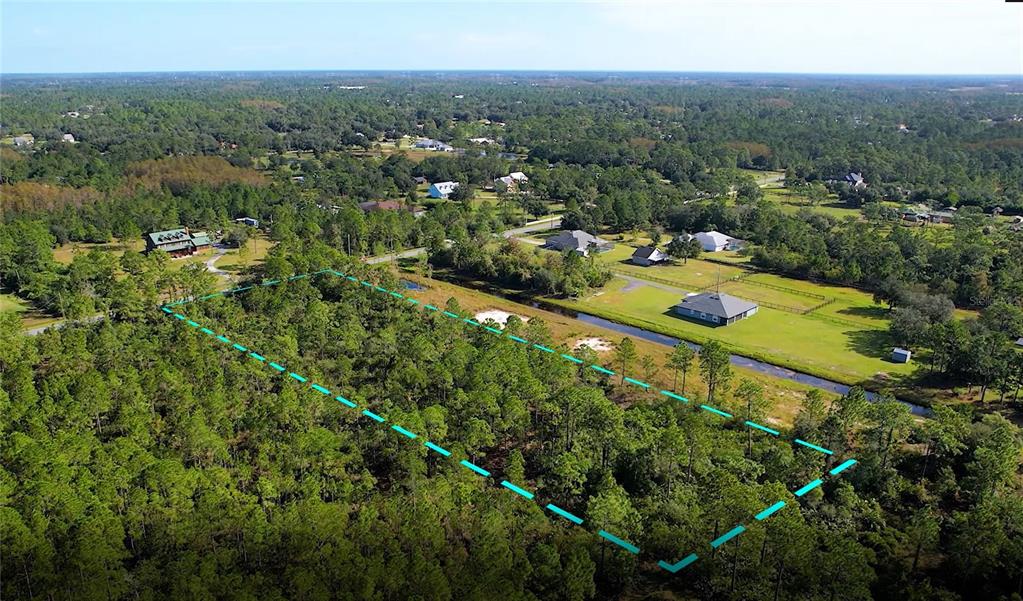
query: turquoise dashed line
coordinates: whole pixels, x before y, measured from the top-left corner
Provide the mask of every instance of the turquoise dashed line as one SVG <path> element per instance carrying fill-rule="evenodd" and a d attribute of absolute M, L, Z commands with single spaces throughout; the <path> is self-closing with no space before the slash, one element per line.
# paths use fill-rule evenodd
<path fill-rule="evenodd" d="M 761 521 L 765 519 L 774 513 L 786 506 L 786 501 L 779 501 L 774 504 L 768 507 L 756 515 L 755 518 L 757 521 Z"/>
<path fill-rule="evenodd" d="M 417 438 L 417 435 L 395 424 L 390 427 L 397 432 L 411 439 Z"/>
<path fill-rule="evenodd" d="M 726 418 L 732 418 L 733 416 L 726 412 L 722 411 L 710 406 L 701 403 L 700 408 L 710 412 Z"/>
<path fill-rule="evenodd" d="M 222 335 L 217 335 L 216 339 L 226 344 L 230 343 L 231 342 L 229 339 Z"/>
<path fill-rule="evenodd" d="M 689 402 L 687 398 L 681 396 L 669 391 L 665 390 L 660 390 L 660 394 L 668 397 L 685 403 Z"/>
<path fill-rule="evenodd" d="M 311 388 L 322 394 L 329 396 L 332 394 L 329 390 L 322 386 L 317 384 L 313 384 L 312 383 Z"/>
<path fill-rule="evenodd" d="M 270 280 L 263 282 L 262 286 L 265 286 L 274 285 L 279 283 L 279 280 Z"/>
<path fill-rule="evenodd" d="M 347 279 L 353 282 L 358 282 L 358 279 L 354 277 L 349 275 L 350 276 L 345 276 L 346 278 Z"/>
<path fill-rule="evenodd" d="M 361 283 L 364 286 L 372 288 L 373 286 L 373 284 L 365 280 L 362 280 Z"/>
<path fill-rule="evenodd" d="M 508 335 L 508 338 L 514 341 L 525 344 L 529 344 L 527 340 L 521 338 L 513 335 Z"/>
<path fill-rule="evenodd" d="M 335 400 L 342 403 L 351 408 L 356 408 L 357 406 L 356 404 L 341 396 L 335 396 Z"/>
<path fill-rule="evenodd" d="M 598 534 L 602 537 L 620 546 L 633 554 L 639 554 L 639 548 L 603 530 L 599 530 Z"/>
<path fill-rule="evenodd" d="M 163 306 L 162 308 L 161 306 L 161 310 L 168 314 L 173 314 L 173 311 L 166 306 Z"/>
<path fill-rule="evenodd" d="M 578 525 L 584 524 L 582 519 L 569 512 L 564 510 L 557 506 L 552 504 L 548 504 L 546 508 L 564 518 Z"/>
<path fill-rule="evenodd" d="M 266 359 L 264 357 L 256 353 L 250 351 L 249 356 L 252 357 L 252 358 L 265 363 Z"/>
<path fill-rule="evenodd" d="M 460 316 L 452 312 L 446 310 L 442 312 L 444 313 L 442 314 L 450 318 L 460 319 Z"/>
<path fill-rule="evenodd" d="M 383 293 L 389 292 L 388 289 L 382 287 L 378 285 L 376 285 L 375 284 L 374 289 L 379 292 L 385 292 Z"/>
<path fill-rule="evenodd" d="M 687 566 L 696 561 L 699 557 L 694 553 L 692 553 L 673 565 L 662 560 L 658 562 L 658 565 L 664 569 L 672 573 L 676 573 Z"/>
<path fill-rule="evenodd" d="M 744 422 L 748 426 L 765 432 L 775 436 L 779 436 L 780 432 L 748 420 Z"/>
<path fill-rule="evenodd" d="M 473 326 L 478 327 L 481 325 L 476 321 L 472 319 L 468 318 L 467 318 L 463 320 L 466 323 Z"/>
<path fill-rule="evenodd" d="M 298 381 L 304 383 L 307 381 L 306 378 L 300 375 L 293 372 L 289 372 L 289 376 Z"/>
<path fill-rule="evenodd" d="M 522 496 L 527 499 L 531 500 L 534 498 L 534 494 L 523 489 L 505 480 L 501 482 L 501 485 L 510 490 Z"/>
<path fill-rule="evenodd" d="M 204 327 L 199 330 L 205 334 L 209 335 L 213 335 L 214 333 L 213 331 L 207 328 Z"/>
<path fill-rule="evenodd" d="M 184 315 L 177 313 L 173 313 L 174 317 L 179 320 L 184 320 L 186 319 Z"/>
<path fill-rule="evenodd" d="M 555 353 L 555 351 L 554 350 L 542 345 L 536 344 L 534 342 L 533 346 L 539 350 L 549 353 Z"/>
<path fill-rule="evenodd" d="M 433 305 L 427 304 L 423 306 L 428 310 L 435 311 L 439 311 L 439 309 Z"/>
<path fill-rule="evenodd" d="M 446 457 L 450 457 L 451 453 L 445 449 L 431 442 L 425 442 L 424 446 Z"/>
<path fill-rule="evenodd" d="M 815 480 L 805 485 L 793 493 L 795 496 L 799 497 L 803 496 L 812 490 L 816 488 L 822 484 L 822 479 L 815 479 Z"/>
<path fill-rule="evenodd" d="M 849 459 L 841 464 L 830 470 L 829 474 L 834 475 L 838 474 L 857 463 L 857 461 L 853 459 Z"/>
<path fill-rule="evenodd" d="M 489 477 L 491 475 L 490 472 L 466 460 L 461 460 L 460 464 L 477 473 L 485 477 Z"/>
<path fill-rule="evenodd" d="M 590 368 L 596 371 L 609 375 L 615 375 L 615 372 L 595 364 L 590 364 Z"/>
<path fill-rule="evenodd" d="M 483 326 L 486 330 L 499 336 L 503 334 L 504 333 L 500 330 L 489 326 Z"/>
<path fill-rule="evenodd" d="M 736 536 L 737 536 L 746 530 L 745 526 L 739 525 L 710 543 L 712 548 L 717 548 L 724 544 Z"/>
<path fill-rule="evenodd" d="M 419 301 L 416 299 L 410 297 L 406 297 L 406 300 L 410 303 L 414 305 L 419 304 L 420 301 Z"/>
<path fill-rule="evenodd" d="M 280 372 L 286 371 L 284 367 L 274 362 L 269 362 L 269 366 Z"/>
<path fill-rule="evenodd" d="M 196 322 L 192 320 L 187 320 L 186 324 L 187 323 L 190 326 L 194 328 L 198 328 L 199 326 L 200 325 Z"/>
<path fill-rule="evenodd" d="M 301 274 L 299 275 L 295 275 L 290 277 L 289 280 L 296 280 L 303 279 L 309 276 L 307 275 L 309 274 Z"/>
<path fill-rule="evenodd" d="M 381 423 L 385 421 L 385 419 L 378 415 L 367 410 L 362 410 L 362 414 Z"/>
<path fill-rule="evenodd" d="M 237 343 L 235 343 L 231 346 L 237 350 L 242 352 L 246 352 L 248 349 L 245 347 Z"/>
<path fill-rule="evenodd" d="M 560 354 L 561 357 L 578 364 L 582 364 L 584 362 L 583 361 L 577 358 L 570 355 L 564 354 Z"/>
<path fill-rule="evenodd" d="M 812 449 L 831 456 L 833 452 L 827 449 L 813 444 L 798 438 L 795 438 L 794 442 L 801 445 Z"/>
<path fill-rule="evenodd" d="M 630 377 L 625 377 L 624 379 L 625 381 L 641 387 L 646 389 L 650 388 L 650 385 L 644 382 L 636 380 Z"/>

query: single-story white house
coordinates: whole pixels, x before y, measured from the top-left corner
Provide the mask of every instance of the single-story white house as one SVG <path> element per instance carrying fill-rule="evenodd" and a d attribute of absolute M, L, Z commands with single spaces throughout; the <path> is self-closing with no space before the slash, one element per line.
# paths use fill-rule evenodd
<path fill-rule="evenodd" d="M 630 258 L 631 262 L 638 265 L 647 266 L 666 261 L 671 257 L 657 248 L 652 246 L 645 246 L 637 249 Z"/>
<path fill-rule="evenodd" d="M 448 152 L 454 151 L 454 147 L 437 140 L 427 138 L 423 138 L 416 141 L 414 145 L 415 148 Z"/>
<path fill-rule="evenodd" d="M 891 360 L 896 363 L 907 363 L 911 360 L 912 352 L 909 350 L 896 347 L 892 350 Z"/>
<path fill-rule="evenodd" d="M 459 187 L 459 182 L 446 181 L 444 182 L 438 182 L 431 184 L 428 193 L 430 197 L 435 198 L 447 199 L 454 190 Z"/>
<path fill-rule="evenodd" d="M 712 230 L 707 232 L 699 232 L 693 236 L 700 244 L 702 248 L 705 252 L 715 252 L 725 250 L 735 250 L 741 247 L 743 241 L 731 237 L 717 231 Z"/>
<path fill-rule="evenodd" d="M 259 228 L 259 220 L 249 217 L 242 217 L 234 220 L 237 223 L 243 224 L 250 227 Z"/>

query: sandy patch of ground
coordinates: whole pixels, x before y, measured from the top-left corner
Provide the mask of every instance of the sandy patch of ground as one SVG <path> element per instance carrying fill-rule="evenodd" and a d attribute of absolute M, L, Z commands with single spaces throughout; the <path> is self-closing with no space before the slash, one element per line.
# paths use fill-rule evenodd
<path fill-rule="evenodd" d="M 590 338 L 584 338 L 575 342 L 573 346 L 573 351 L 578 351 L 583 346 L 587 346 L 593 350 L 599 352 L 611 351 L 613 347 L 610 342 L 602 338 L 596 337 L 592 337 Z"/>
<path fill-rule="evenodd" d="M 509 318 L 514 315 L 524 322 L 528 322 L 529 318 L 524 316 L 518 315 L 497 309 L 491 309 L 474 314 L 475 318 L 478 322 L 483 323 L 488 320 L 491 320 L 499 324 L 502 328 L 506 326 Z"/>

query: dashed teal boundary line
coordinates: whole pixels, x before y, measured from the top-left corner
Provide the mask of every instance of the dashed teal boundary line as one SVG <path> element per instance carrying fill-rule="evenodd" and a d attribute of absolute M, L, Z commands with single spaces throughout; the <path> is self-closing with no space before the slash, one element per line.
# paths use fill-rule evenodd
<path fill-rule="evenodd" d="M 409 303 L 477 327 L 483 325 L 470 318 L 466 318 L 447 310 L 443 310 L 415 299 L 331 269 L 325 269 L 317 272 L 289 277 L 288 282 L 314 275 L 328 273 L 396 298 L 407 300 Z M 555 354 L 578 365 L 585 364 L 583 360 L 565 353 L 559 353 L 545 346 L 533 343 L 508 333 L 507 338 L 546 353 Z M 698 560 L 699 556 L 695 552 L 672 564 L 662 560 L 657 565 L 674 574 Z M 634 554 L 639 554 L 639 548 L 603 530 L 599 530 L 598 535 Z M 746 531 L 746 527 L 741 524 L 710 543 L 713 550 Z M 167 308 L 188 303 L 190 298 L 161 306 L 162 311 L 196 328 L 199 324 Z M 582 519 L 552 504 L 548 504 L 545 508 L 557 515 L 580 526 L 584 523 Z M 778 501 L 754 516 L 755 521 L 762 521 L 786 506 L 785 501 Z M 501 486 L 532 501 L 535 495 L 505 480 L 501 482 Z M 743 425 L 780 438 L 780 432 L 746 419 Z M 793 492 L 796 497 L 801 497 L 822 484 L 823 479 L 816 479 Z M 833 451 L 797 438 L 792 443 L 832 456 Z M 486 478 L 492 477 L 490 472 L 466 460 L 460 460 L 461 465 Z M 726 419 L 734 419 L 732 414 L 702 403 L 699 408 Z M 204 296 L 197 300 L 204 300 L 220 295 L 229 295 L 250 289 L 257 286 L 246 286 Z M 857 463 L 855 459 L 849 459 L 828 472 L 835 476 Z M 445 457 L 451 457 L 451 452 L 426 440 L 425 447 Z M 623 381 L 647 390 L 652 388 L 648 383 L 623 375 Z M 660 390 L 661 395 L 688 404 L 690 400 L 667 390 Z M 390 428 L 410 439 L 416 439 L 417 435 L 395 424 Z M 590 368 L 609 376 L 617 375 L 615 371 L 596 364 L 589 364 Z M 363 409 L 362 414 L 384 424 L 385 418 Z M 317 384 L 311 384 L 310 388 L 329 396 L 329 390 Z M 504 331 L 484 325 L 484 329 L 498 336 L 505 335 Z M 335 399 L 354 409 L 355 404 L 339 396 Z M 306 379 L 293 372 L 288 372 L 291 377 L 305 384 Z M 280 372 L 286 371 L 283 367 L 273 362 L 268 362 L 270 366 Z M 278 284 L 281 280 L 269 280 L 260 285 L 265 286 Z M 251 357 L 262 362 L 267 360 L 255 353 L 248 353 Z M 219 335 L 217 339 L 225 343 L 231 342 L 224 337 Z M 213 336 L 212 331 L 202 327 L 203 332 Z M 245 347 L 233 344 L 238 350 L 247 351 Z"/>
<path fill-rule="evenodd" d="M 302 375 L 288 370 L 283 366 L 268 360 L 263 356 L 231 340 L 223 335 L 216 335 L 211 329 L 208 335 L 223 343 L 229 348 L 243 352 L 247 356 L 273 369 L 279 374 L 286 374 L 290 379 L 307 386 L 311 390 L 335 400 L 352 409 L 359 409 L 356 403 L 340 395 L 336 395 L 328 388 L 320 384 L 310 381 Z M 582 526 L 585 520 L 552 504 L 543 505 L 537 501 L 538 506 L 545 508 L 552 513 L 578 526 Z M 634 554 L 640 553 L 638 547 L 604 530 L 599 530 L 598 535 Z M 535 501 L 535 493 L 506 480 L 501 480 L 499 486 L 504 488 L 527 500 Z M 463 467 L 484 478 L 489 479 L 493 477 L 491 472 L 466 459 L 462 459 L 457 462 Z M 423 447 L 445 458 L 452 458 L 452 452 L 430 441 L 423 441 Z M 390 423 L 389 428 L 410 441 L 420 439 L 417 434 L 395 423 Z M 361 409 L 360 414 L 380 424 L 388 424 L 386 418 L 367 409 Z M 177 318 L 177 314 L 165 307 L 160 308 L 166 313 Z M 178 321 L 185 321 L 184 316 Z"/>
<path fill-rule="evenodd" d="M 286 281 L 293 281 L 313 275 L 329 274 L 340 278 L 344 281 L 360 284 L 365 288 L 405 300 L 414 305 L 424 307 L 427 311 L 434 312 L 476 327 L 483 325 L 469 317 L 465 317 L 448 310 L 444 310 L 411 297 L 344 273 L 327 268 L 315 272 L 288 277 Z M 585 365 L 585 361 L 567 353 L 561 353 L 542 345 L 530 342 L 522 338 L 489 326 L 482 326 L 485 330 L 499 337 L 503 336 L 514 341 L 547 353 L 556 355 L 577 365 Z M 277 285 L 281 280 L 268 280 L 259 285 L 249 285 L 203 296 L 196 300 L 204 300 L 222 295 L 226 296 L 261 286 Z M 753 421 L 743 420 L 738 424 L 781 438 L 781 432 Z M 818 445 L 796 438 L 791 443 L 829 456 L 833 455 L 833 451 Z M 707 412 L 727 420 L 731 420 L 736 417 L 730 413 L 709 405 L 702 404 L 698 407 Z M 623 382 L 647 390 L 652 390 L 652 385 L 644 381 L 623 375 Z M 666 390 L 660 390 L 658 394 L 677 401 L 688 404 L 690 399 Z M 610 376 L 618 375 L 616 371 L 592 362 L 588 367 L 600 373 Z M 193 301 L 186 299 L 166 304 L 165 308 L 188 303 Z M 164 310 L 180 320 L 185 320 L 184 316 L 164 308 Z"/>

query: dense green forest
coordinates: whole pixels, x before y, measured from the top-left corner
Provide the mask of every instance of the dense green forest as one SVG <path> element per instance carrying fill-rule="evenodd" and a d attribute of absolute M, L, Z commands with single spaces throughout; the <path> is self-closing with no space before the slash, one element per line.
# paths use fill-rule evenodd
<path fill-rule="evenodd" d="M 447 461 L 163 314 L 150 305 L 139 315 L 116 313 L 100 324 L 70 327 L 25 339 L 10 315 L 2 321 L 4 598 L 543 598 L 580 599 L 672 591 L 681 596 L 745 599 L 1008 598 L 1023 579 L 1023 505 L 1017 475 L 1021 441 L 1019 429 L 998 416 L 940 407 L 933 420 L 917 424 L 894 399 L 870 405 L 858 389 L 828 407 L 817 394 L 807 395 L 792 435 L 831 444 L 837 460 L 740 427 L 670 399 L 619 387 L 616 380 L 443 317 L 425 318 L 418 309 L 337 278 L 313 278 L 176 307 L 197 321 L 425 437 L 642 548 L 636 557 Z M 259 276 L 274 279 L 327 264 L 352 269 L 345 256 L 319 243 L 278 250 Z M 791 506 L 711 555 L 706 542 L 778 498 Z M 736 414 L 758 419 L 771 413 L 771 402 L 748 383 L 737 383 L 734 395 L 716 397 Z M 849 456 L 860 465 L 797 501 L 787 494 Z M 121 293 L 143 299 L 160 266 L 143 264 Z M 674 577 L 654 564 L 705 548 L 707 558 Z M 542 322 L 508 326 L 530 340 L 550 340 Z M 182 290 L 203 295 L 212 285 L 200 277 Z M 369 276 L 391 289 L 397 283 L 385 270 Z M 713 369 L 710 349 L 700 368 Z"/>
<path fill-rule="evenodd" d="M 1023 594 L 1023 442 L 1016 403 L 1023 378 L 1023 242 L 1006 217 L 1023 213 L 1023 132 L 1018 97 L 999 87 L 960 89 L 948 82 L 847 82 L 825 79 L 675 81 L 659 77 L 521 76 L 223 75 L 5 79 L 0 152 L 0 291 L 73 323 L 25 337 L 15 312 L 0 313 L 0 597 L 7 599 L 307 598 L 382 599 L 1020 599 Z M 685 390 L 688 405 L 454 321 L 336 278 L 314 277 L 178 307 L 187 317 L 452 451 L 449 460 L 166 315 L 157 308 L 169 298 L 202 297 L 224 284 L 198 264 L 176 269 L 166 254 L 107 249 L 151 231 L 178 227 L 231 232 L 237 217 L 257 218 L 273 249 L 240 277 L 244 285 L 332 267 L 396 289 L 394 270 L 363 265 L 362 257 L 424 246 L 423 270 L 435 268 L 532 293 L 574 297 L 605 284 L 612 274 L 593 259 L 536 251 L 499 233 L 550 213 L 560 213 L 564 227 L 603 233 L 722 231 L 749 241 L 748 259 L 757 270 L 866 289 L 888 306 L 893 340 L 926 353 L 922 379 L 1001 392 L 999 406 L 936 403 L 929 419 L 917 419 L 889 395 L 872 404 L 858 387 L 833 402 L 812 391 L 777 439 L 742 424 L 773 417 L 776 400 L 732 372 L 722 346 L 654 358 L 669 371 L 700 373 L 708 389 Z M 784 190 L 814 203 L 829 194 L 858 217 L 837 217 L 808 208 L 788 212 L 766 196 L 749 171 L 785 171 Z M 949 228 L 899 226 L 897 206 L 959 207 Z M 418 178 L 458 181 L 467 192 L 456 200 L 427 199 Z M 507 333 L 556 347 L 542 320 L 510 321 Z M 848 458 L 859 463 L 800 498 L 791 493 Z M 418 136 L 444 140 L 465 152 L 421 152 L 407 147 Z M 427 212 L 360 210 L 359 201 L 392 200 Z M 489 191 L 495 177 L 525 171 L 529 184 Z M 696 551 L 701 559 L 674 575 L 657 566 Z M 622 343 L 615 362 L 639 373 L 639 358 Z M 581 528 L 543 509 L 548 502 L 586 519 Z M 708 543 L 738 523 L 749 529 L 715 550 Z M 780 498 L 789 505 L 763 522 L 751 517 Z M 634 555 L 598 536 L 609 531 L 641 549 Z M 54 250 L 80 244 L 92 250 L 58 262 Z M 503 478 L 536 494 L 536 503 L 497 485 Z M 862 173 L 869 187 L 856 189 L 840 181 L 849 171 Z M 494 474 L 486 480 L 459 466 L 464 457 Z M 826 445 L 834 457 L 791 444 L 794 438 Z M 706 401 L 737 417 L 725 420 L 698 407 Z M 14 147 L 9 136 L 33 133 L 35 143 Z"/>

